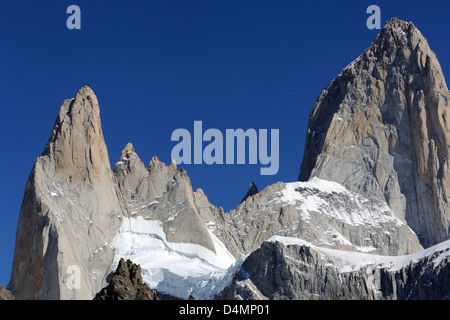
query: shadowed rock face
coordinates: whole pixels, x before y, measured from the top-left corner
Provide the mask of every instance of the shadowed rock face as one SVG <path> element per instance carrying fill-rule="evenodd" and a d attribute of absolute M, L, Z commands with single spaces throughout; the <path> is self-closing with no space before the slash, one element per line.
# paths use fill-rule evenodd
<path fill-rule="evenodd" d="M 101 128 L 99 107 L 97 99 L 91 88 L 83 87 L 73 99 L 64 101 L 45 150 L 35 163 L 26 186 L 16 236 L 16 243 L 11 280 L 8 288 L 15 294 L 17 299 L 82 299 L 93 295 L 103 286 L 114 256 L 110 243 L 121 224 L 120 214 L 123 209 L 123 202 L 118 194 L 110 167 L 108 155 Z M 79 277 L 80 282 L 75 282 L 77 290 L 71 284 L 72 275 Z M 72 274 L 75 269 L 78 275 Z"/>
<path fill-rule="evenodd" d="M 421 254 L 420 257 L 413 255 L 404 257 L 405 261 L 399 264 L 398 257 L 376 256 L 361 253 L 358 259 L 337 250 L 331 250 L 313 246 L 307 243 L 298 244 L 275 241 L 267 241 L 262 244 L 260 248 L 251 253 L 241 266 L 230 285 L 216 298 L 230 300 L 234 299 L 255 300 L 334 300 L 338 299 L 369 300 L 435 300 L 450 299 L 450 268 L 449 243 L 428 253 Z M 394 267 L 396 263 L 402 267 Z"/>
<path fill-rule="evenodd" d="M 174 162 L 168 167 L 156 157 L 151 160 L 147 169 L 136 153 L 132 145 L 128 144 L 124 150 L 118 163 L 113 167 L 120 191 L 126 201 L 127 213 L 130 217 L 142 216 L 150 220 L 157 220 L 162 222 L 162 226 L 169 242 L 198 244 L 215 252 L 213 243 L 201 215 L 197 198 L 197 192 L 193 192 L 191 183 L 189 178 L 184 170 L 178 170 Z M 207 210 L 218 210 L 206 200 Z"/>
<path fill-rule="evenodd" d="M 387 23 L 367 50 L 348 66 L 326 87 L 317 100 L 310 114 L 304 155 L 299 180 L 304 181 L 316 177 L 339 182 L 350 190 L 372 197 L 384 199 L 399 217 L 406 220 L 410 227 L 418 234 L 423 245 L 429 246 L 449 238 L 450 221 L 449 198 L 447 192 L 450 183 L 448 154 L 449 142 L 449 110 L 450 95 L 437 58 L 420 32 L 413 24 L 393 18 Z"/>

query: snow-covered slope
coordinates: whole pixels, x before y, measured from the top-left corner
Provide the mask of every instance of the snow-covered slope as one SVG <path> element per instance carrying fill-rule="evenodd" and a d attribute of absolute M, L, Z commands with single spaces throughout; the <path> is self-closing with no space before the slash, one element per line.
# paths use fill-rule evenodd
<path fill-rule="evenodd" d="M 395 227 L 400 227 L 406 224 L 392 213 L 388 205 L 384 202 L 380 202 L 371 201 L 362 195 L 349 191 L 344 187 L 338 183 L 313 177 L 309 182 L 300 182 L 286 183 L 278 195 L 279 197 L 278 202 L 290 204 L 298 207 L 302 209 L 303 217 L 307 220 L 311 219 L 311 214 L 318 214 L 327 216 L 331 219 L 341 221 L 346 224 L 356 226 L 366 226 L 381 227 L 386 224 L 391 224 Z"/>
<path fill-rule="evenodd" d="M 313 177 L 310 181 L 304 182 L 283 183 L 279 182 L 269 186 L 259 193 L 247 199 L 234 210 L 224 216 L 226 233 L 233 239 L 227 239 L 226 244 L 236 244 L 237 248 L 230 249 L 244 255 L 253 251 L 264 241 L 275 235 L 300 238 L 319 246 L 355 251 L 392 255 L 413 253 L 423 249 L 416 235 L 405 222 L 394 214 L 384 200 L 374 198 L 370 199 L 364 196 L 348 190 L 338 183 Z"/>
<path fill-rule="evenodd" d="M 385 268 L 390 271 L 397 271 L 428 256 L 431 256 L 437 253 L 436 257 L 433 257 L 432 262 L 435 266 L 439 265 L 447 256 L 450 256 L 450 240 L 438 244 L 421 251 L 409 255 L 389 256 L 378 255 L 366 253 L 338 250 L 316 246 L 306 241 L 297 238 L 277 236 L 273 236 L 267 241 L 272 242 L 280 242 L 287 246 L 292 245 L 307 246 L 313 249 L 317 252 L 321 254 L 322 258 L 330 262 L 341 272 L 349 272 L 357 270 L 370 265 L 380 268 Z"/>
<path fill-rule="evenodd" d="M 168 242 L 160 221 L 148 220 L 141 216 L 125 218 L 114 242 L 114 249 L 116 253 L 114 265 L 118 264 L 120 258 L 129 259 L 141 266 L 143 279 L 150 287 L 164 293 L 183 298 L 188 298 L 190 294 L 197 299 L 207 299 L 220 292 L 231 279 L 236 261 L 220 240 L 211 233 L 210 235 L 214 243 L 216 253 L 198 244 Z"/>

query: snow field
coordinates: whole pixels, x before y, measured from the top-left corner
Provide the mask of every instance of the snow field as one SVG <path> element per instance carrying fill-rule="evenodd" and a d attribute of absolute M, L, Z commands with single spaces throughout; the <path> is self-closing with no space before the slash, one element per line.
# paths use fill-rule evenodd
<path fill-rule="evenodd" d="M 216 253 L 196 244 L 168 242 L 160 221 L 147 220 L 140 216 L 125 218 L 113 244 L 116 254 L 113 265 L 117 265 L 120 258 L 128 259 L 141 266 L 143 281 L 152 288 L 157 289 L 164 293 L 186 298 L 191 294 L 196 298 L 208 298 L 204 295 L 216 293 L 226 285 L 222 283 L 229 270 L 234 264 L 236 260 L 217 237 L 210 232 L 215 248 Z"/>

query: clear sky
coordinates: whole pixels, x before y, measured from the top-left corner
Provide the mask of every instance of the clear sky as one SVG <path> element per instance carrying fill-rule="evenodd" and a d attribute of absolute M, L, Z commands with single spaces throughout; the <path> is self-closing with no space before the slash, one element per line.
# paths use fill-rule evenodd
<path fill-rule="evenodd" d="M 103 130 L 112 166 L 118 161 L 121 151 L 128 142 L 132 142 L 137 153 L 146 165 L 154 155 L 169 165 L 171 151 L 176 143 L 171 141 L 171 133 L 178 128 L 184 128 L 193 133 L 194 120 L 202 120 L 204 129 L 216 128 L 225 133 L 225 129 L 280 129 L 280 165 L 278 173 L 272 176 L 260 176 L 260 165 L 183 165 L 191 179 L 194 189 L 202 188 L 212 203 L 228 211 L 238 204 L 247 191 L 250 182 L 254 181 L 260 190 L 277 181 L 291 182 L 297 179 L 302 158 L 309 112 L 321 91 L 339 72 L 369 46 L 378 31 L 366 28 L 366 8 L 373 3 L 380 7 L 382 24 L 394 16 L 414 23 L 421 31 L 438 57 L 445 75 L 450 78 L 449 16 L 450 2 L 446 0 L 404 1 L 356 0 L 352 1 L 236 0 L 93 1 L 89 0 L 10 0 L 0 2 L 0 139 L 3 152 L 0 174 L 0 284 L 6 286 L 9 281 L 14 249 L 15 234 L 24 189 L 34 162 L 44 149 L 63 100 L 73 97 L 83 85 L 89 85 L 99 98 Z M 81 30 L 68 30 L 66 8 L 73 3 L 81 8 Z"/>

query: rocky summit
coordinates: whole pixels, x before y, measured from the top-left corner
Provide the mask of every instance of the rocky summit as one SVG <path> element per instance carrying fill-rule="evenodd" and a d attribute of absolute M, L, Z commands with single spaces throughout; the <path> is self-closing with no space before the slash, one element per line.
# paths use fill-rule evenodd
<path fill-rule="evenodd" d="M 253 181 L 249 186 L 249 190 L 248 191 L 245 195 L 243 199 L 242 199 L 240 203 L 244 202 L 247 198 L 254 195 L 258 193 L 258 191 L 257 187 Z"/>
<path fill-rule="evenodd" d="M 306 181 L 313 177 L 339 182 L 348 189 L 366 196 L 385 200 L 399 218 L 405 220 L 416 233 L 424 246 L 429 246 L 448 239 L 450 230 L 449 188 L 450 178 L 448 153 L 450 140 L 449 113 L 450 95 L 438 59 L 419 30 L 413 24 L 393 18 L 387 22 L 374 41 L 357 59 L 350 64 L 322 91 L 310 114 L 304 154 L 299 180 Z"/>
<path fill-rule="evenodd" d="M 12 273 L 8 288 L 17 299 L 154 299 L 161 295 L 165 297 L 207 299 L 446 299 L 450 296 L 449 271 L 450 244 L 449 236 L 450 216 L 447 192 L 449 180 L 447 109 L 450 97 L 438 60 L 419 31 L 413 24 L 393 18 L 387 23 L 370 46 L 323 90 L 311 111 L 299 182 L 277 182 L 259 191 L 253 182 L 239 205 L 228 213 L 210 203 L 202 189 L 194 190 L 186 171 L 174 162 L 167 165 L 154 156 L 146 166 L 132 144 L 127 144 L 118 156 L 118 161 L 111 167 L 101 125 L 98 99 L 89 87 L 82 87 L 74 98 L 63 101 L 46 147 L 34 164 L 26 186 L 18 223 Z"/>

